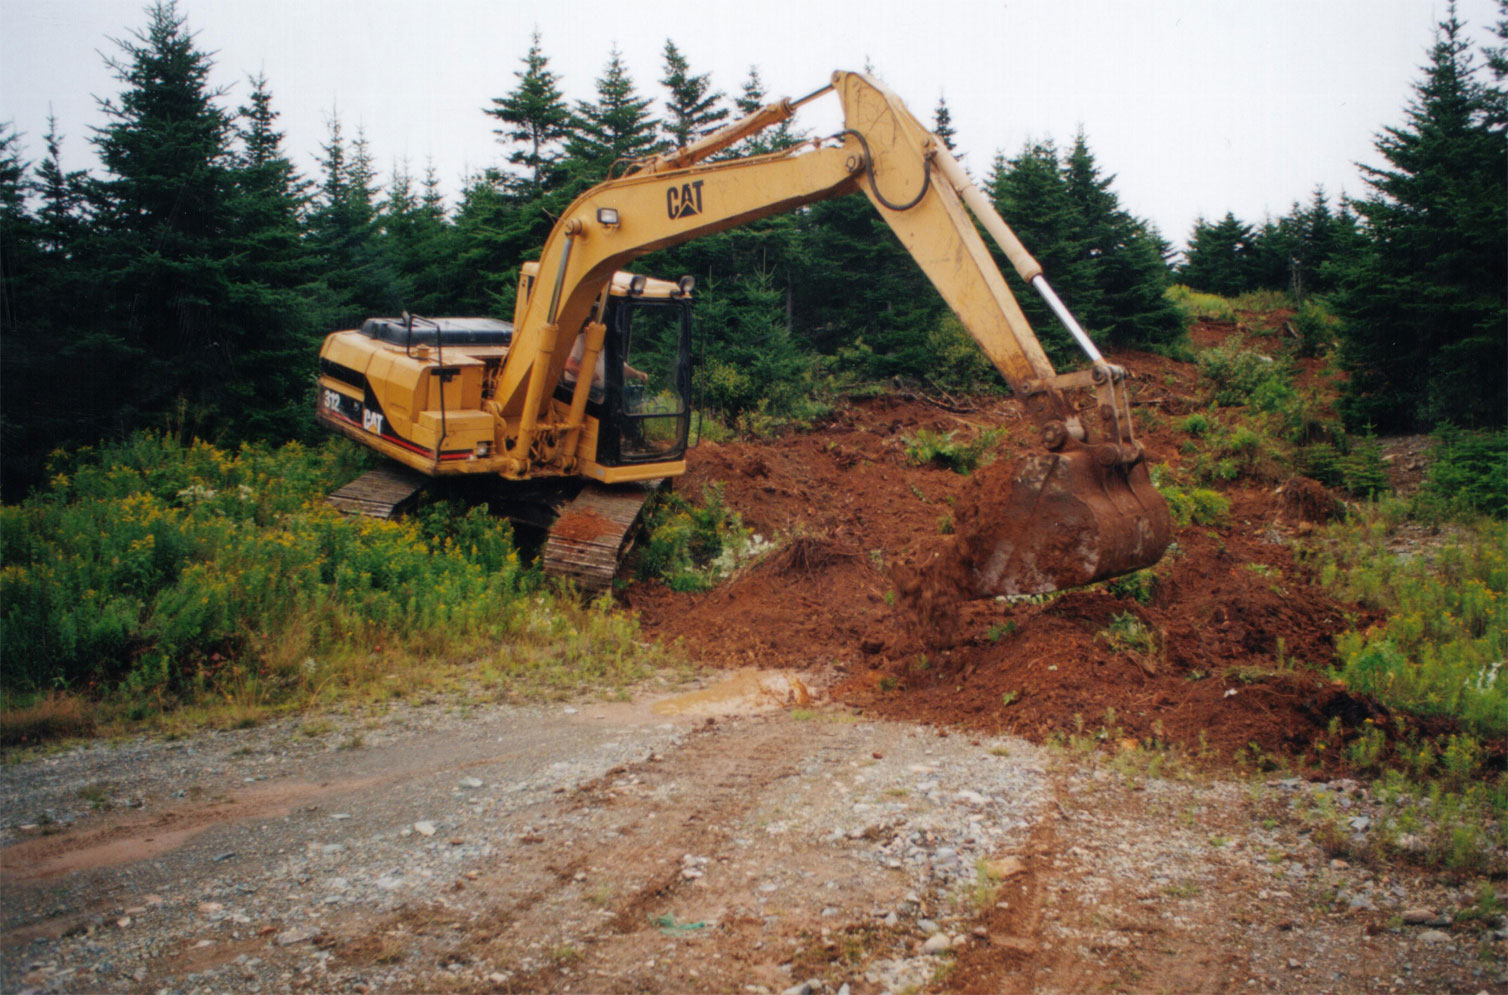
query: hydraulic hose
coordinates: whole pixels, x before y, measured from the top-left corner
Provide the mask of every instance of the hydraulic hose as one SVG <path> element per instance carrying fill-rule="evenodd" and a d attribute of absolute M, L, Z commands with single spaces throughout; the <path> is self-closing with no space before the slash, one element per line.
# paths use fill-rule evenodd
<path fill-rule="evenodd" d="M 929 160 L 924 157 L 922 161 L 924 178 L 923 184 L 914 198 L 904 204 L 896 204 L 887 199 L 880 190 L 876 181 L 874 170 L 874 161 L 865 137 L 860 132 L 850 129 L 845 129 L 836 136 L 852 135 L 858 140 L 863 150 L 866 173 L 871 188 L 877 201 L 891 211 L 902 212 L 915 207 L 926 195 L 930 189 L 931 175 Z"/>

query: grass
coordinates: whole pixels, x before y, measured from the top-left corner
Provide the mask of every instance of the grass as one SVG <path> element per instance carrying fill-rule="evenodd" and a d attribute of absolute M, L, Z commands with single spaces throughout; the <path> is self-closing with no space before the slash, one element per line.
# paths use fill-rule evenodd
<path fill-rule="evenodd" d="M 990 461 L 992 449 L 1006 433 L 1004 426 L 981 431 L 970 440 L 960 439 L 957 431 L 939 433 L 924 428 L 902 438 L 908 459 L 913 465 L 922 466 L 931 464 L 966 475 Z"/>
<path fill-rule="evenodd" d="M 668 661 L 662 651 L 642 645 L 635 622 L 606 605 L 583 605 L 520 560 L 508 524 L 477 509 L 440 502 L 401 522 L 346 518 L 324 503 L 324 494 L 359 473 L 362 456 L 351 444 L 335 439 L 320 447 L 245 445 L 236 451 L 144 433 L 116 446 L 53 454 L 49 484 L 20 504 L 0 508 L 0 742 L 14 744 L 142 727 L 245 726 L 277 713 L 324 706 L 342 699 L 377 700 L 443 690 L 482 677 L 486 694 L 540 698 L 617 687 L 642 680 Z"/>
<path fill-rule="evenodd" d="M 1457 539 L 1401 557 L 1389 544 L 1398 529 L 1381 506 L 1374 506 L 1326 530 L 1320 539 L 1304 547 L 1303 557 L 1322 583 L 1338 596 L 1384 613 L 1382 622 L 1338 635 L 1339 674 L 1351 688 L 1418 715 L 1457 719 L 1470 733 L 1497 738 L 1508 736 L 1508 678 L 1502 662 L 1508 655 L 1508 525 L 1488 519 L 1458 525 Z"/>

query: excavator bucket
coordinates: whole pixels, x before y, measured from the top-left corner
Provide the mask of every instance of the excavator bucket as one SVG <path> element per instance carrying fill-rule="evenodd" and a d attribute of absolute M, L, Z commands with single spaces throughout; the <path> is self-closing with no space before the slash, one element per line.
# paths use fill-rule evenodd
<path fill-rule="evenodd" d="M 1082 447 L 1031 457 L 1012 474 L 1003 463 L 976 473 L 974 485 L 958 505 L 959 532 L 954 543 L 919 566 L 899 566 L 893 575 L 902 600 L 931 644 L 952 644 L 957 602 L 994 596 L 1035 594 L 1088 584 L 1148 567 L 1158 561 L 1171 540 L 1172 530 L 1167 504 L 1152 485 L 1144 462 L 1118 463 L 1115 446 Z"/>
<path fill-rule="evenodd" d="M 980 491 L 959 542 L 958 554 L 968 571 L 967 586 L 973 597 L 1041 593 L 1096 582 L 1156 564 L 1171 540 L 1171 524 L 1166 503 L 1151 483 L 1145 464 L 1117 465 L 1109 455 L 1116 448 L 1107 446 L 1040 455 L 1028 459 L 1011 481 L 1004 501 Z"/>

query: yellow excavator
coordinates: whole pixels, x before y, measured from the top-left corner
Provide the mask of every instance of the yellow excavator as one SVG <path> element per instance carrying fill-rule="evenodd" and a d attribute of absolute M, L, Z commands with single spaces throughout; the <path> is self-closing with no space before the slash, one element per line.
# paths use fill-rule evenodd
<path fill-rule="evenodd" d="M 1144 450 L 1135 437 L 1124 369 L 1108 363 L 1047 283 L 1039 266 L 946 148 L 879 82 L 866 74 L 838 71 L 828 85 L 800 99 L 775 102 L 687 146 L 634 162 L 576 199 L 552 230 L 537 261 L 523 265 L 512 323 L 483 318 L 383 318 L 328 336 L 320 352 L 318 416 L 322 423 L 382 453 L 397 464 L 373 471 L 330 496 L 344 510 L 387 517 L 401 510 L 431 478 L 486 476 L 524 493 L 554 484 L 556 517 L 543 551 L 545 569 L 594 590 L 609 585 L 636 518 L 654 483 L 683 474 L 691 420 L 691 277 L 673 283 L 623 271 L 625 264 L 649 252 L 818 201 L 861 192 L 871 201 L 1040 426 L 1043 452 L 1025 460 L 1000 508 L 998 536 L 971 537 L 964 588 L 968 596 L 1034 593 L 1087 583 L 1146 567 L 1159 559 L 1172 534 L 1166 507 L 1147 475 Z M 1089 368 L 1060 376 L 1048 360 L 974 223 L 991 235 L 1023 280 L 1041 294 L 1091 361 Z M 842 103 L 845 127 L 839 134 L 764 155 L 710 159 L 749 136 L 789 118 L 804 104 L 832 91 Z M 1072 400 L 1081 389 L 1095 395 L 1085 406 Z"/>

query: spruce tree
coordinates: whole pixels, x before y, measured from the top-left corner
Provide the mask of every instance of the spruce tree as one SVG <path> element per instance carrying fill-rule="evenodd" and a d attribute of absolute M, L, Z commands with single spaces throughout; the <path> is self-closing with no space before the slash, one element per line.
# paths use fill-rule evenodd
<path fill-rule="evenodd" d="M 199 48 L 172 0 L 149 7 L 147 28 L 117 43 L 122 55 L 106 60 L 125 89 L 117 99 L 100 101 L 108 123 L 92 139 L 107 175 L 90 186 L 96 225 L 93 239 L 111 319 L 99 322 L 120 338 L 133 361 L 97 372 L 101 401 L 113 407 L 117 429 L 131 428 L 145 415 L 160 415 L 182 402 L 201 427 L 215 423 L 226 359 L 238 348 L 243 329 L 223 321 L 228 299 L 227 251 L 219 238 L 231 223 L 230 118 L 217 102 L 221 92 L 209 87 L 210 57 Z"/>
<path fill-rule="evenodd" d="M 1184 262 L 1178 272 L 1178 278 L 1193 289 L 1226 296 L 1236 296 L 1255 286 L 1253 275 L 1253 244 L 1255 236 L 1251 228 L 1236 218 L 1232 212 L 1228 212 L 1219 222 L 1211 224 L 1202 217 L 1197 219 L 1189 240 Z"/>
<path fill-rule="evenodd" d="M 638 160 L 659 150 L 659 125 L 648 109 L 653 100 L 639 97 L 619 51 L 614 46 L 602 77 L 596 80 L 597 101 L 577 103 L 573 133 L 567 144 L 567 154 L 576 173 L 600 181 L 618 160 Z"/>
<path fill-rule="evenodd" d="M 399 314 L 409 295 L 409 287 L 393 263 L 383 239 L 375 201 L 377 194 L 374 169 L 365 139 L 361 132 L 348 149 L 339 117 L 331 115 L 329 140 L 323 145 L 320 162 L 322 176 L 309 221 L 309 241 L 318 259 L 318 271 L 333 303 L 335 323 L 346 328 L 373 314 Z"/>
<path fill-rule="evenodd" d="M 1111 186 L 1115 176 L 1102 176 L 1084 134 L 1080 131 L 1064 165 L 1064 176 L 1068 199 L 1077 207 L 1077 226 L 1083 261 L 1088 264 L 1096 294 L 1089 298 L 1078 318 L 1092 332 L 1103 332 L 1117 347 L 1171 344 L 1183 335 L 1183 322 L 1178 308 L 1164 296 L 1170 281 L 1161 239 L 1150 225 L 1123 210 Z"/>
<path fill-rule="evenodd" d="M 788 148 L 804 140 L 806 135 L 793 128 L 792 121 L 788 119 L 747 138 L 735 148 L 740 155 L 757 155 Z M 751 65 L 748 75 L 742 84 L 740 96 L 735 98 L 734 103 L 740 115 L 746 116 L 765 106 L 768 101 L 767 93 L 756 66 Z"/>
<path fill-rule="evenodd" d="M 945 96 L 940 95 L 934 114 L 932 133 L 939 138 L 950 152 L 956 152 L 955 131 L 952 125 L 951 114 L 946 102 Z"/>
<path fill-rule="evenodd" d="M 671 40 L 667 39 L 664 50 L 665 75 L 660 81 L 669 94 L 665 104 L 669 113 L 662 126 L 666 137 L 672 147 L 680 148 L 716 130 L 729 115 L 728 107 L 722 106 L 723 93 L 711 89 L 709 74 L 692 75 L 688 62 Z"/>
<path fill-rule="evenodd" d="M 285 154 L 267 79 L 261 74 L 251 78 L 250 102 L 239 108 L 229 199 L 232 221 L 221 240 L 231 254 L 227 272 L 240 289 L 234 302 L 235 320 L 246 327 L 242 346 L 227 364 L 226 399 L 237 413 L 235 436 L 283 439 L 308 434 L 311 425 L 312 385 L 319 342 L 331 313 L 328 301 L 314 279 L 314 259 L 303 236 L 302 215 L 307 204 L 309 182 L 300 176 Z"/>
<path fill-rule="evenodd" d="M 559 77 L 548 69 L 548 59 L 542 51 L 540 35 L 537 29 L 531 37 L 531 45 L 524 59 L 525 70 L 514 73 L 520 83 L 505 97 L 492 99 L 493 106 L 484 112 L 498 119 L 501 125 L 495 132 L 504 144 L 512 147 L 507 162 L 525 171 L 522 175 L 509 178 L 524 196 L 539 196 L 551 181 L 552 171 L 561 158 L 563 143 L 570 133 L 572 114 L 558 87 Z"/>
<path fill-rule="evenodd" d="M 1453 4 L 1439 30 L 1403 125 L 1384 128 L 1375 146 L 1388 165 L 1362 168 L 1373 195 L 1354 204 L 1370 235 L 1364 249 L 1342 275 L 1337 307 L 1345 320 L 1342 359 L 1351 376 L 1341 410 L 1350 425 L 1405 430 L 1449 421 L 1469 425 L 1502 425 L 1508 418 L 1508 295 L 1503 274 L 1508 271 L 1508 143 L 1493 87 L 1480 83 Z"/>
<path fill-rule="evenodd" d="M 999 212 L 1043 268 L 1048 280 L 1074 315 L 1096 314 L 1100 293 L 1094 282 L 1088 242 L 1081 227 L 1079 209 L 1072 199 L 1055 144 L 1051 140 L 1028 142 L 1016 156 L 1009 159 L 997 154 L 985 187 Z M 1083 354 L 1033 290 L 1021 283 L 1012 267 L 1000 257 L 1001 267 L 1045 349 L 1056 364 L 1075 365 Z"/>
<path fill-rule="evenodd" d="M 41 246 L 59 263 L 66 259 L 70 251 L 76 248 L 85 224 L 84 211 L 86 200 L 84 190 L 88 174 L 84 170 L 68 171 L 62 167 L 61 148 L 63 137 L 58 134 L 55 117 L 49 113 L 47 134 L 43 137 L 48 155 L 37 168 L 36 192 L 40 200 L 37 216 Z"/>

